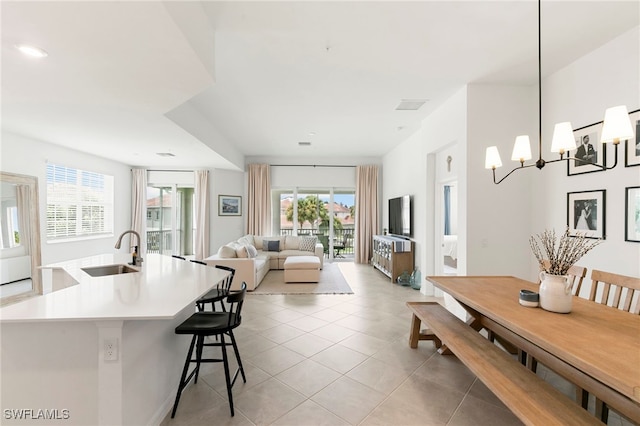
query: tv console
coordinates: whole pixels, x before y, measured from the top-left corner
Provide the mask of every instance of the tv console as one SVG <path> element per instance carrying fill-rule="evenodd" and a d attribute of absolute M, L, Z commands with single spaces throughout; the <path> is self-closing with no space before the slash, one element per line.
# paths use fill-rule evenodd
<path fill-rule="evenodd" d="M 406 270 L 410 275 L 414 268 L 414 242 L 406 238 L 386 235 L 373 235 L 373 252 L 372 265 L 390 278 L 393 283 L 397 282 L 397 278 Z"/>

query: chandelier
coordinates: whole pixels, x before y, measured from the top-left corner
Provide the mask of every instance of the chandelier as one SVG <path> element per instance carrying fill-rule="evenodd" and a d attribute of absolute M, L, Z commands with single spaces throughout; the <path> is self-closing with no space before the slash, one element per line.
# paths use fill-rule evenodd
<path fill-rule="evenodd" d="M 616 167 L 618 159 L 618 146 L 621 140 L 632 139 L 634 135 L 631 123 L 626 106 L 622 105 L 606 109 L 600 143 L 612 143 L 615 148 L 614 164 L 610 167 L 605 164 L 595 164 L 588 160 L 569 156 L 568 152 L 576 149 L 576 141 L 573 134 L 573 130 L 570 122 L 557 123 L 554 128 L 551 151 L 559 154 L 559 158 L 547 161 L 542 158 L 542 99 L 541 44 L 541 0 L 538 0 L 538 160 L 534 163 L 525 164 L 525 162 L 532 159 L 529 135 L 517 136 L 512 153 L 511 160 L 520 162 L 520 166 L 517 166 L 496 182 L 496 168 L 503 166 L 497 146 L 491 146 L 486 149 L 485 168 L 492 169 L 494 183 L 499 184 L 517 170 L 521 170 L 534 166 L 541 170 L 546 164 L 570 160 L 585 164 L 590 164 L 601 169 L 606 170 Z"/>

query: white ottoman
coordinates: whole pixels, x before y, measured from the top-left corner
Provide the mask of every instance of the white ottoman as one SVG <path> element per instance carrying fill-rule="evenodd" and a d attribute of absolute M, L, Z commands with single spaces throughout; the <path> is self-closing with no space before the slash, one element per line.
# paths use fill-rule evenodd
<path fill-rule="evenodd" d="M 285 283 L 306 282 L 316 283 L 319 281 L 320 269 L 320 259 L 315 256 L 289 256 L 284 263 L 284 279 Z"/>

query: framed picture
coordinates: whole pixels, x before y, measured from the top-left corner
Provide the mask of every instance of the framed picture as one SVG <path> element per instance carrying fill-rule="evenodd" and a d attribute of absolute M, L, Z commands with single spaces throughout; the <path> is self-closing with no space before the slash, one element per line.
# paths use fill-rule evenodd
<path fill-rule="evenodd" d="M 640 186 L 626 187 L 625 208 L 625 241 L 636 242 L 640 242 Z"/>
<path fill-rule="evenodd" d="M 630 117 L 633 128 L 634 126 L 635 139 L 626 140 L 625 145 L 625 167 L 640 166 L 640 110 L 637 110 L 630 113 Z"/>
<path fill-rule="evenodd" d="M 606 190 L 594 190 L 592 191 L 571 192 L 567 193 L 567 226 L 572 234 L 579 232 L 585 234 L 585 238 L 606 239 L 605 226 L 605 218 Z"/>
<path fill-rule="evenodd" d="M 601 134 L 603 123 L 599 122 L 574 130 L 574 137 L 576 141 L 577 150 L 568 152 L 568 156 L 576 159 L 567 160 L 567 172 L 568 176 L 601 171 L 605 169 L 592 165 L 595 164 L 602 166 L 606 165 L 606 145 L 600 143 Z"/>
<path fill-rule="evenodd" d="M 218 216 L 241 216 L 242 206 L 242 196 L 220 195 L 218 197 Z"/>

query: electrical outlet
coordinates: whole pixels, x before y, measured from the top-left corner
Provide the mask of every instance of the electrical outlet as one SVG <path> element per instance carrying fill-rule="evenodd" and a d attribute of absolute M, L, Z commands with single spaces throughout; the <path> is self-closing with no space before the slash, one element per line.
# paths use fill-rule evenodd
<path fill-rule="evenodd" d="M 118 352 L 118 338 L 110 338 L 104 340 L 104 361 L 117 361 L 119 353 Z"/>

